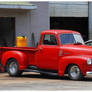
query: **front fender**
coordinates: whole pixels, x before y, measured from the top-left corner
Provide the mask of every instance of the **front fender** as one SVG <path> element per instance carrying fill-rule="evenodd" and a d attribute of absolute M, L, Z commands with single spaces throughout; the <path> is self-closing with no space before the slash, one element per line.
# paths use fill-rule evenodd
<path fill-rule="evenodd" d="M 59 61 L 59 70 L 58 75 L 60 76 L 64 75 L 64 73 L 66 69 L 66 67 L 70 64 L 74 64 L 78 65 L 83 75 L 86 75 L 86 62 L 87 58 L 83 56 L 64 56 L 66 57 L 61 57 Z"/>
<path fill-rule="evenodd" d="M 19 69 L 21 70 L 25 68 L 26 68 L 27 63 L 27 59 L 25 54 L 23 52 L 19 51 L 5 51 L 7 52 L 3 53 L 1 60 L 2 65 L 5 66 L 6 66 L 6 62 L 10 59 L 12 58 L 16 59 L 19 65 Z"/>

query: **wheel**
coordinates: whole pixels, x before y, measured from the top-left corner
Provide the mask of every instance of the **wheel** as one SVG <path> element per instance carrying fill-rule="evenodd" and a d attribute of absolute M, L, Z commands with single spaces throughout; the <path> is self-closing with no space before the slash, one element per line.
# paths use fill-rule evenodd
<path fill-rule="evenodd" d="M 72 65 L 69 67 L 68 74 L 70 79 L 74 80 L 78 80 L 82 79 L 83 76 L 82 75 L 80 68 L 76 65 Z"/>
<path fill-rule="evenodd" d="M 17 59 L 10 59 L 7 64 L 7 72 L 8 72 L 10 76 L 14 77 L 15 76 L 20 76 L 22 73 L 22 71 L 19 71 L 19 66 L 16 60 Z"/>

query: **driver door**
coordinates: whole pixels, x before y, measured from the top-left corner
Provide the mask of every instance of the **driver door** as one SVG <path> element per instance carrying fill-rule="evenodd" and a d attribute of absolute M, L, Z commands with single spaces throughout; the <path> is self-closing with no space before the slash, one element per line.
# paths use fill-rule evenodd
<path fill-rule="evenodd" d="M 59 51 L 59 47 L 57 41 L 56 36 L 51 34 L 45 34 L 43 38 L 43 42 L 42 45 L 39 46 L 40 52 L 39 51 L 39 55 L 38 59 L 39 57 L 39 62 L 38 67 L 41 69 L 57 70 L 58 69 L 58 65 Z"/>

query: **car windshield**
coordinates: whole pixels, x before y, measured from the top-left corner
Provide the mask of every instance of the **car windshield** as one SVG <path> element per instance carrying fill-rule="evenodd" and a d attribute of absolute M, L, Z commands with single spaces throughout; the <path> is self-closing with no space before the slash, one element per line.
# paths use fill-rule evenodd
<path fill-rule="evenodd" d="M 60 34 L 59 37 L 60 41 L 62 45 L 65 44 L 72 44 L 79 43 L 84 44 L 84 42 L 80 34 Z"/>

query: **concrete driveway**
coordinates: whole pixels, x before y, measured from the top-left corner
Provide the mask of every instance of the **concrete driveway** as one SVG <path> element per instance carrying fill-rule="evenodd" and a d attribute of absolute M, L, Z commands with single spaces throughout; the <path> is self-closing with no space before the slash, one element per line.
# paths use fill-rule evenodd
<path fill-rule="evenodd" d="M 44 90 L 48 91 L 53 90 L 51 91 L 55 90 L 53 91 L 66 90 L 92 90 L 92 76 L 90 76 L 86 78 L 81 81 L 76 81 L 68 80 L 70 79 L 66 76 L 67 77 L 60 77 L 62 78 L 55 76 L 41 76 L 40 74 L 34 73 L 22 73 L 24 74 L 20 77 L 8 77 L 10 76 L 6 73 L 0 73 L 0 90 L 35 90 L 37 91 Z"/>

